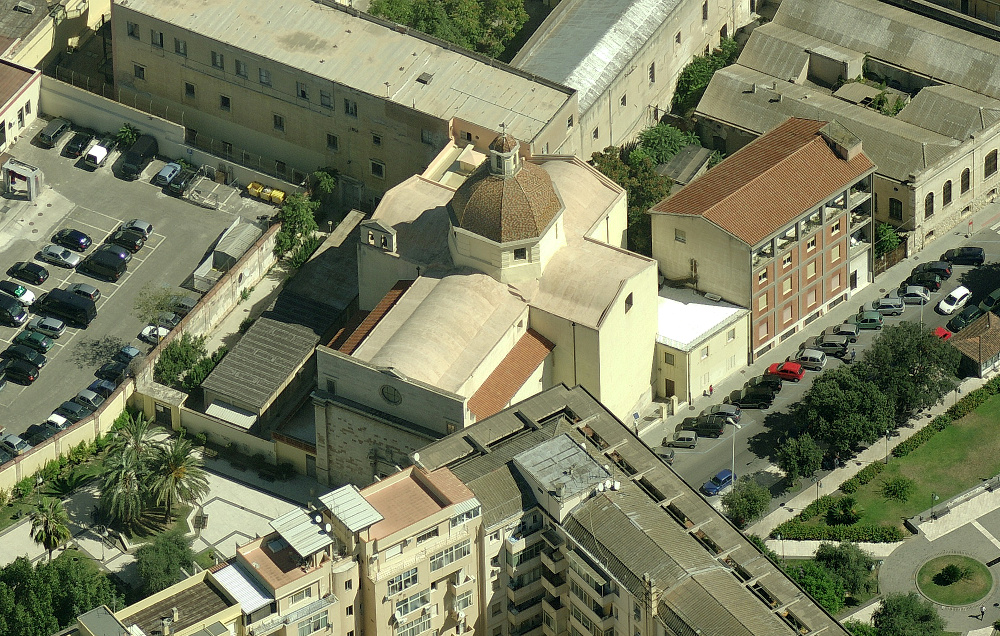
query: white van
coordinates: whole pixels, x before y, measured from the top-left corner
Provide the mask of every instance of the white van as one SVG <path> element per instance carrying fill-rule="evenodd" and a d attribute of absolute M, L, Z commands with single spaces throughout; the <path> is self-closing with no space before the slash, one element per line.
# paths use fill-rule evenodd
<path fill-rule="evenodd" d="M 84 160 L 86 165 L 92 168 L 99 168 L 105 163 L 116 144 L 115 138 L 109 136 L 104 138 L 92 147 L 88 152 Z"/>

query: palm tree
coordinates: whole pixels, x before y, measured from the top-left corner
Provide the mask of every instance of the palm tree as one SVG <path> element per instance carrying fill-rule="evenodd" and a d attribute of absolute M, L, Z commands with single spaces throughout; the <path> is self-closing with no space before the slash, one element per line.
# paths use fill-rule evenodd
<path fill-rule="evenodd" d="M 174 502 L 192 503 L 209 493 L 208 477 L 202 467 L 202 460 L 195 452 L 191 442 L 183 438 L 174 438 L 167 442 L 157 446 L 151 466 L 149 485 L 151 494 L 157 504 L 165 505 L 165 520 L 169 521 Z"/>
<path fill-rule="evenodd" d="M 54 498 L 45 498 L 38 503 L 36 509 L 30 514 L 32 536 L 35 542 L 40 544 L 47 549 L 50 563 L 53 551 L 68 540 L 71 535 L 67 525 L 69 521 L 68 516 L 61 502 Z"/>
<path fill-rule="evenodd" d="M 109 455 L 118 454 L 130 454 L 141 465 L 145 465 L 152 457 L 154 448 L 157 443 L 154 439 L 154 432 L 151 426 L 152 421 L 140 413 L 134 416 L 130 414 L 122 425 L 115 430 L 115 438 L 110 448 Z"/>
<path fill-rule="evenodd" d="M 108 453 L 106 460 L 101 493 L 101 503 L 111 518 L 125 527 L 129 527 L 139 520 L 143 514 L 146 495 L 145 480 L 146 473 L 139 461 L 132 453 L 126 452 Z"/>

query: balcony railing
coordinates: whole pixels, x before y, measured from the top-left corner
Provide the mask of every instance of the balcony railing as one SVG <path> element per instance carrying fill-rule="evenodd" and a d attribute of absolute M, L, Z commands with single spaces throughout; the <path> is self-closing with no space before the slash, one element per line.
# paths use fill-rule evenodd
<path fill-rule="evenodd" d="M 868 223 L 871 220 L 872 216 L 870 209 L 867 208 L 863 209 L 852 209 L 850 216 L 850 226 L 852 229 L 860 225 Z"/>
<path fill-rule="evenodd" d="M 849 198 L 848 209 L 852 210 L 871 198 L 871 192 L 859 191 L 856 192 L 852 191 Z"/>
<path fill-rule="evenodd" d="M 266 620 L 256 625 L 252 625 L 248 630 L 249 636 L 265 636 L 272 633 L 285 626 L 296 622 L 321 611 L 337 601 L 336 596 L 332 593 L 290 613 Z"/>

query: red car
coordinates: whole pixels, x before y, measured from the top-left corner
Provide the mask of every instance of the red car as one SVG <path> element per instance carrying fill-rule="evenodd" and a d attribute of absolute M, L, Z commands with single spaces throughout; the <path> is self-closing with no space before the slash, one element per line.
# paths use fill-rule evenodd
<path fill-rule="evenodd" d="M 777 376 L 785 380 L 790 380 L 794 382 L 800 381 L 804 374 L 804 370 L 799 363 L 790 362 L 777 363 L 771 364 L 766 373 Z"/>
<path fill-rule="evenodd" d="M 950 331 L 943 327 L 937 327 L 934 331 L 934 335 L 943 340 L 947 340 L 951 338 L 953 334 Z"/>

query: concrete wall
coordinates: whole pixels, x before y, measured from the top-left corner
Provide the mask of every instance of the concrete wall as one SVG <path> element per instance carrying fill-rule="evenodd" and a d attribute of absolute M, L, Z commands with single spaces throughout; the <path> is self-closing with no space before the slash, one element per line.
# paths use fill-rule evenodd
<path fill-rule="evenodd" d="M 265 455 L 269 463 L 277 464 L 276 456 L 275 443 L 247 433 L 220 419 L 182 406 L 179 410 L 180 415 L 179 424 L 187 430 L 189 437 L 202 432 L 207 433 L 209 442 L 223 446 L 231 444 L 241 452 L 249 457 L 259 453 Z"/>
<path fill-rule="evenodd" d="M 743 368 L 747 361 L 750 326 L 749 314 L 746 314 L 737 321 L 724 326 L 692 346 L 688 352 L 659 343 L 656 344 L 655 382 L 655 395 L 667 399 L 666 380 L 674 381 L 674 394 L 680 402 L 690 402 L 712 386 L 717 386 L 737 370 Z M 666 354 L 673 354 L 673 364 L 668 364 Z M 709 354 L 703 358 L 702 353 L 707 346 Z"/>
<path fill-rule="evenodd" d="M 750 303 L 750 248 L 743 242 L 699 216 L 652 214 L 652 252 L 659 265 L 659 270 L 669 280 L 686 280 L 692 275 L 692 260 L 696 261 L 697 275 L 696 289 L 717 294 L 733 304 L 748 307 Z M 677 231 L 683 232 L 684 242 L 677 240 Z"/>
<path fill-rule="evenodd" d="M 34 71 L 29 80 L 5 103 L 0 111 L 0 124 L 6 132 L 4 140 L 0 145 L 0 151 L 6 151 L 19 137 L 22 131 L 33 123 L 38 116 L 40 109 L 40 97 L 42 78 L 40 71 Z"/>

